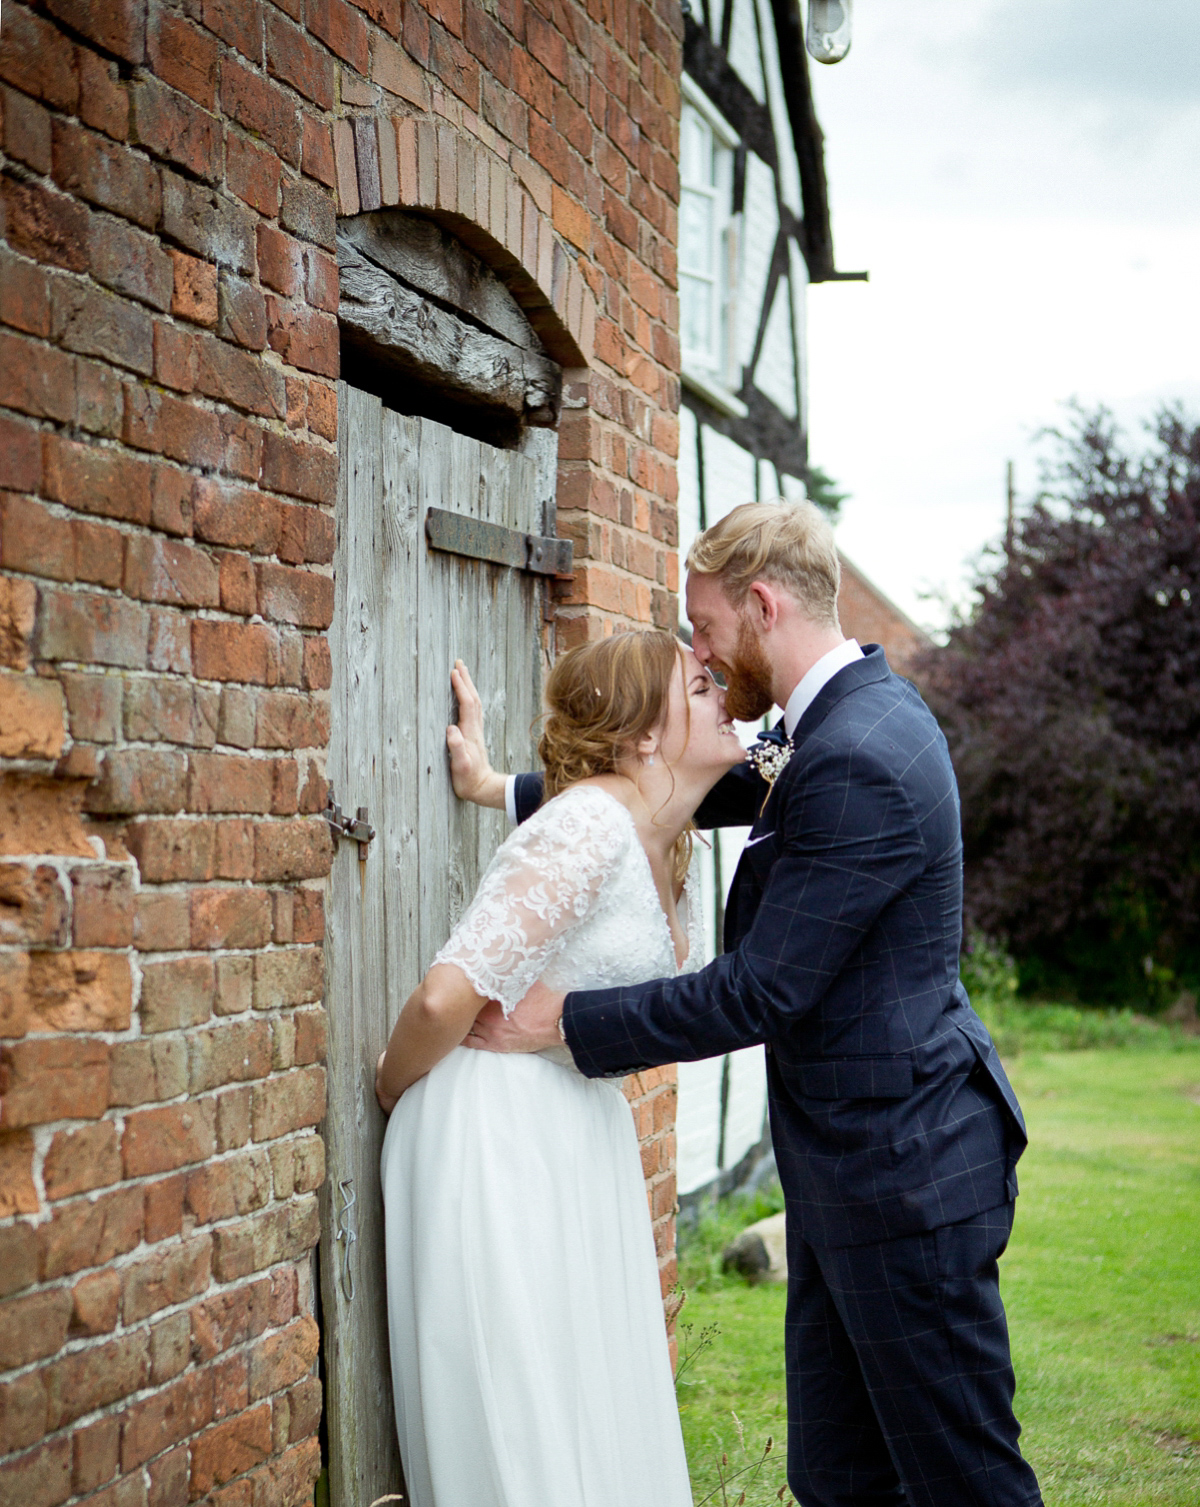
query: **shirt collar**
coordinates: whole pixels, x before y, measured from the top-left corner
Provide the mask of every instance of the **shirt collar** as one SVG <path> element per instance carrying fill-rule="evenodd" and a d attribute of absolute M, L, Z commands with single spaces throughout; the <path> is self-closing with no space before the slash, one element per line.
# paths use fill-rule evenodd
<path fill-rule="evenodd" d="M 864 657 L 863 652 L 857 640 L 848 638 L 816 662 L 803 677 L 789 697 L 784 713 L 784 727 L 789 740 L 793 735 L 799 722 L 822 688 L 844 667 Z"/>

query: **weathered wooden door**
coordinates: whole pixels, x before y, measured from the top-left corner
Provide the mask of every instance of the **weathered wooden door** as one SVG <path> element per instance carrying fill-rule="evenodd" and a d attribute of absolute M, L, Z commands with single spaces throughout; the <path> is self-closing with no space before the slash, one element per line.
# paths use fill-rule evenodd
<path fill-rule="evenodd" d="M 534 534 L 552 533 L 556 434 L 530 429 L 521 450 L 499 450 L 431 421 L 392 413 L 377 397 L 339 385 L 340 467 L 332 654 L 332 733 L 328 773 L 339 803 L 350 816 L 363 806 L 376 834 L 363 856 L 355 841 L 340 841 L 327 889 L 326 998 L 329 1015 L 327 1158 L 320 1260 L 331 1507 L 360 1507 L 401 1488 L 389 1364 L 379 1160 L 385 1122 L 373 1096 L 374 1067 L 400 1009 L 461 912 L 506 827 L 503 814 L 457 803 L 450 786 L 444 734 L 454 706 L 448 674 L 456 656 L 468 662 L 484 700 L 486 734 L 498 768 L 529 768 L 533 723 L 540 709 L 542 586 L 536 575 L 429 548 L 424 524 L 430 507 Z"/>

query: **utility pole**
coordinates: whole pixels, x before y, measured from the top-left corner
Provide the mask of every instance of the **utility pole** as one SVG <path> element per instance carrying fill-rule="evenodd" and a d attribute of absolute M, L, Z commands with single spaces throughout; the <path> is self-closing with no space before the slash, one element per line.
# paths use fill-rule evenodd
<path fill-rule="evenodd" d="M 1014 541 L 1015 507 L 1015 463 L 1010 459 L 1006 465 L 1006 517 L 1005 548 L 1006 556 L 1011 559 Z"/>

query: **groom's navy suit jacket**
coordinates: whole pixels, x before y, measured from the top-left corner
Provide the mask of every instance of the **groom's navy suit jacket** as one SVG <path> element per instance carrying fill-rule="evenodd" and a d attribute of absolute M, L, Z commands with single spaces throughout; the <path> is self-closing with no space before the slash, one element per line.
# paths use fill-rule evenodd
<path fill-rule="evenodd" d="M 912 685 L 891 673 L 881 648 L 869 645 L 864 658 L 842 669 L 823 687 L 794 730 L 790 760 L 771 790 L 747 765 L 721 780 L 697 813 L 699 826 L 753 825 L 731 888 L 725 923 L 725 953 L 699 972 L 624 988 L 574 992 L 566 998 L 563 1026 L 576 1063 L 587 1076 L 604 1076 L 766 1044 L 773 1143 L 787 1204 L 789 1234 L 821 1247 L 862 1244 L 936 1228 L 1004 1204 L 1016 1195 L 1015 1164 L 1027 1140 L 1021 1111 L 986 1029 L 971 1007 L 958 975 L 962 898 L 962 853 L 957 788 L 943 734 Z M 525 817 L 540 797 L 540 780 L 527 776 L 517 783 L 518 814 Z"/>

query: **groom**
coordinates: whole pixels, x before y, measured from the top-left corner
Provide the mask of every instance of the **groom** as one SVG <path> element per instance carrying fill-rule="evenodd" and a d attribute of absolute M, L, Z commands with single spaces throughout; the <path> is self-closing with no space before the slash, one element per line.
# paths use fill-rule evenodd
<path fill-rule="evenodd" d="M 688 556 L 687 606 L 697 658 L 726 677 L 729 714 L 748 721 L 785 707 L 772 783 L 745 764 L 726 776 L 696 813 L 699 826 L 753 825 L 729 895 L 723 956 L 699 972 L 631 987 L 554 995 L 538 984 L 507 1023 L 489 1006 L 467 1044 L 527 1052 L 565 1041 L 585 1076 L 610 1076 L 766 1043 L 772 1135 L 787 1211 L 789 1289 L 786 1328 L 789 1485 L 804 1507 L 1025 1507 L 1042 1502 L 1035 1475 L 1019 1453 L 1013 1375 L 996 1263 L 1009 1238 L 1025 1131 L 1019 1107 L 992 1044 L 958 980 L 962 894 L 959 804 L 945 741 L 916 690 L 890 672 L 882 649 L 844 640 L 837 618 L 839 566 L 830 526 L 816 508 L 806 503 L 742 505 L 700 536 Z M 541 795 L 533 776 L 517 780 L 517 815 L 527 816 Z"/>

